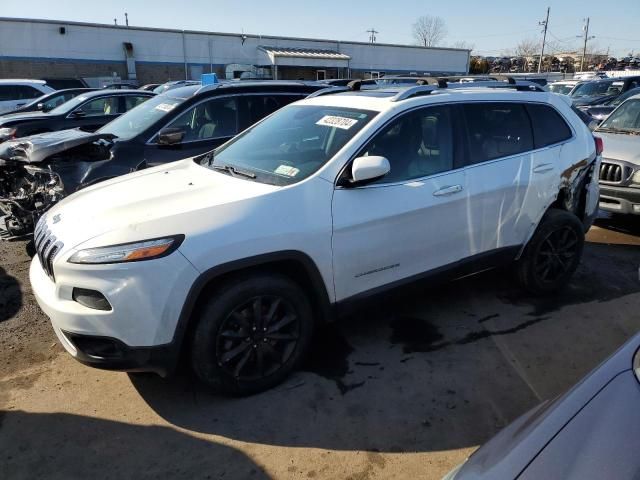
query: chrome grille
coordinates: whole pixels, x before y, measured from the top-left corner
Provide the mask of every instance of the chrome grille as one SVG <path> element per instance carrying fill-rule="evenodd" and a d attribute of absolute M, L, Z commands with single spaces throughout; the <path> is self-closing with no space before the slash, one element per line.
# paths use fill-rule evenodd
<path fill-rule="evenodd" d="M 36 251 L 41 265 L 46 274 L 54 281 L 55 277 L 53 269 L 53 261 L 63 246 L 63 243 L 56 238 L 48 228 L 47 226 L 45 217 L 42 217 L 38 223 L 34 232 L 34 242 Z"/>
<path fill-rule="evenodd" d="M 599 176 L 599 181 L 613 184 L 618 183 L 622 183 L 626 179 L 627 179 L 631 172 L 629 167 L 624 166 L 620 164 L 611 162 L 604 160 L 601 165 Z"/>

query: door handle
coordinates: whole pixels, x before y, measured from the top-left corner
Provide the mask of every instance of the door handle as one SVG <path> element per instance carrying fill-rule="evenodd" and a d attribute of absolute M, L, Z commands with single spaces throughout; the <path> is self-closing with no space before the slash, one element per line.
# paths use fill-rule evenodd
<path fill-rule="evenodd" d="M 450 195 L 461 192 L 464 188 L 460 185 L 452 185 L 454 186 L 450 186 L 444 187 L 438 190 L 433 193 L 434 196 L 445 196 Z"/>
<path fill-rule="evenodd" d="M 550 163 L 546 163 L 535 166 L 533 170 L 534 173 L 544 173 L 550 171 L 554 169 L 554 165 Z"/>

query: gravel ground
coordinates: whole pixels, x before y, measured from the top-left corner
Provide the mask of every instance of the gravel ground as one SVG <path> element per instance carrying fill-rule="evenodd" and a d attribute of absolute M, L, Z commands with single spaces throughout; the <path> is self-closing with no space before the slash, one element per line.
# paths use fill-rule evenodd
<path fill-rule="evenodd" d="M 28 280 L 29 259 L 24 242 L 0 244 L 0 478 L 328 478 L 367 479 L 390 478 L 439 478 L 514 418 L 546 399 L 565 391 L 640 329 L 640 220 L 618 221 L 603 219 L 590 232 L 583 262 L 570 286 L 560 294 L 546 299 L 529 298 L 513 286 L 508 272 L 498 270 L 426 290 L 419 285 L 320 332 L 304 368 L 274 390 L 244 399 L 219 398 L 205 390 L 185 372 L 167 381 L 151 375 L 134 376 L 85 368 L 64 353 L 32 296 Z"/>

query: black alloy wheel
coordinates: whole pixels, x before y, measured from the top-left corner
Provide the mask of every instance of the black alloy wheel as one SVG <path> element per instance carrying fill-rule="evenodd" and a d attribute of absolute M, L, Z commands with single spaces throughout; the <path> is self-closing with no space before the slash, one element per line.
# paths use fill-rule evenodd
<path fill-rule="evenodd" d="M 222 324 L 217 337 L 215 351 L 219 367 L 238 380 L 245 381 L 255 380 L 274 373 L 291 358 L 300 337 L 300 320 L 295 310 L 287 300 L 279 296 L 266 295 L 255 297 L 239 305 L 230 313 Z"/>
<path fill-rule="evenodd" d="M 584 225 L 574 213 L 558 209 L 551 209 L 545 214 L 533 236 L 528 243 L 521 257 L 516 264 L 516 272 L 521 285 L 531 293 L 538 295 L 556 293 L 566 286 L 580 263 L 584 246 Z"/>
<path fill-rule="evenodd" d="M 219 287 L 208 292 L 208 298 L 199 309 L 192 335 L 190 347 L 191 365 L 198 378 L 217 392 L 235 395 L 248 395 L 268 389 L 282 382 L 297 366 L 310 345 L 315 322 L 307 292 L 291 279 L 278 273 L 248 272 L 225 280 Z"/>
<path fill-rule="evenodd" d="M 574 259 L 579 252 L 579 245 L 580 241 L 577 234 L 572 228 L 566 226 L 550 232 L 540 246 L 535 259 L 535 273 L 543 283 L 555 282 L 560 278 L 570 271 L 574 263 Z"/>

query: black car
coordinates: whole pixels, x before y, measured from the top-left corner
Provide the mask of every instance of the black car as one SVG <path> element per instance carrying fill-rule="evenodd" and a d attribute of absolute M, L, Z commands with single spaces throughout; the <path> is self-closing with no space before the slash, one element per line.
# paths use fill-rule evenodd
<path fill-rule="evenodd" d="M 77 96 L 86 93 L 96 90 L 89 88 L 74 88 L 72 89 L 56 90 L 56 91 L 37 98 L 23 106 L 4 115 L 10 114 L 41 111 L 44 112 L 48 112 Z"/>
<path fill-rule="evenodd" d="M 80 189 L 105 180 L 148 167 L 203 154 L 221 145 L 240 132 L 281 107 L 321 90 L 335 90 L 323 83 L 271 81 L 255 82 L 230 82 L 203 87 L 199 85 L 175 89 L 151 99 L 93 133 L 75 129 L 37 135 L 0 144 L 0 212 L 4 212 L 4 222 L 0 219 L 0 237 L 9 238 L 22 236 L 30 233 L 37 218 L 60 199 Z"/>
<path fill-rule="evenodd" d="M 618 106 L 630 97 L 640 94 L 640 87 L 630 90 L 612 99 L 608 100 L 602 104 L 591 107 L 589 107 L 586 111 L 592 118 L 599 122 L 603 120 Z"/>
<path fill-rule="evenodd" d="M 132 108 L 154 96 L 151 92 L 136 90 L 96 90 L 77 96 L 48 112 L 15 113 L 0 116 L 0 142 L 36 134 L 74 128 L 81 128 L 87 131 L 94 131 L 101 127 Z"/>
<path fill-rule="evenodd" d="M 631 76 L 627 77 L 613 78 L 602 79 L 586 82 L 579 85 L 570 93 L 575 106 L 585 109 L 591 106 L 599 105 L 611 100 L 629 90 L 640 87 L 640 76 Z"/>

